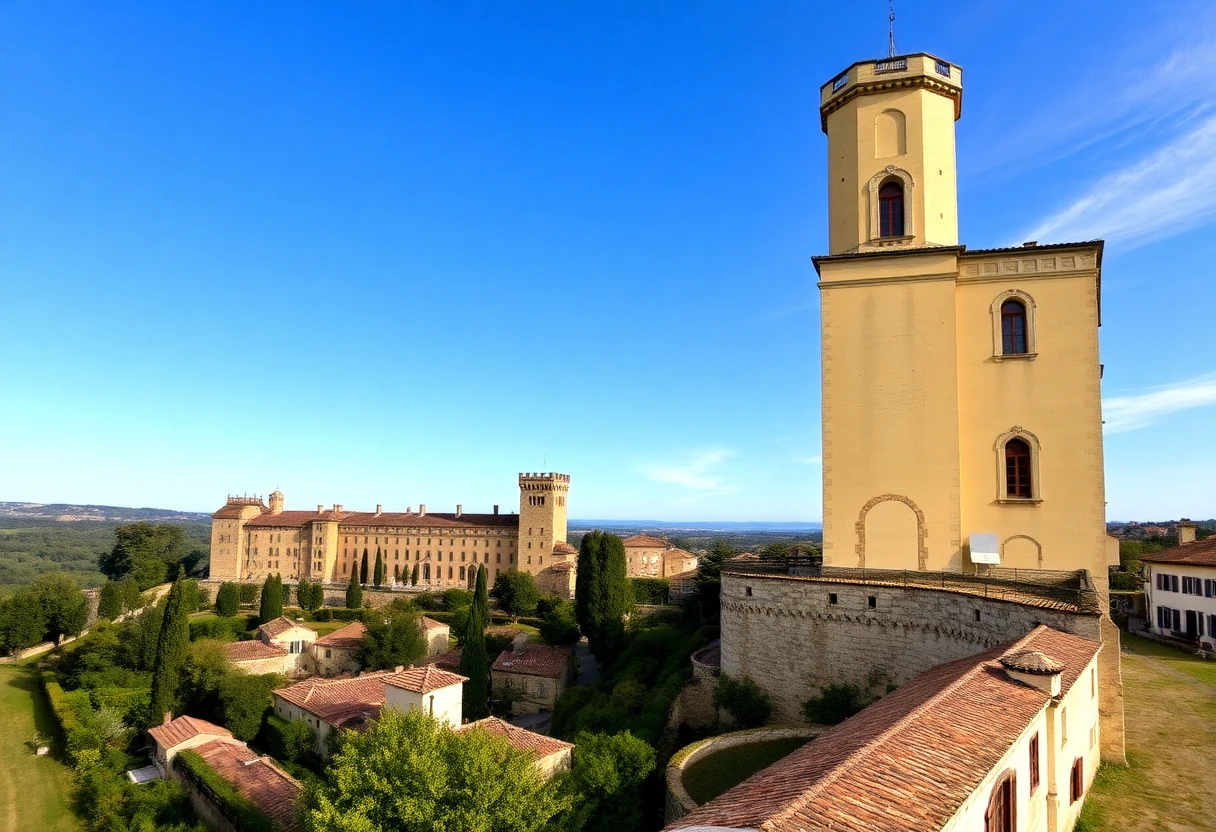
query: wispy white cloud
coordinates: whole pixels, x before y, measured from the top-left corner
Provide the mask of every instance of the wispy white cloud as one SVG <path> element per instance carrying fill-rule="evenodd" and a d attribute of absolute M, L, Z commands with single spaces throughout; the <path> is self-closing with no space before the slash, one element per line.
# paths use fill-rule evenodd
<path fill-rule="evenodd" d="M 1168 414 L 1187 409 L 1216 405 L 1216 373 L 1185 381 L 1151 388 L 1139 393 L 1108 398 L 1103 401 L 1105 422 L 1103 431 L 1108 434 L 1127 432 L 1150 426 Z"/>
<path fill-rule="evenodd" d="M 734 451 L 722 448 L 703 451 L 680 463 L 670 464 L 659 464 L 648 467 L 645 471 L 645 475 L 652 480 L 681 486 L 691 491 L 699 492 L 698 496 L 709 496 L 733 493 L 736 489 L 730 485 L 720 470 L 722 463 L 734 455 Z"/>
<path fill-rule="evenodd" d="M 1097 181 L 1087 193 L 1019 238 L 1049 241 L 1106 238 L 1116 239 L 1121 248 L 1130 248 L 1195 227 L 1216 216 L 1216 190 L 1208 184 L 1216 180 L 1216 115 L 1209 115 L 1198 126 L 1143 158 Z"/>

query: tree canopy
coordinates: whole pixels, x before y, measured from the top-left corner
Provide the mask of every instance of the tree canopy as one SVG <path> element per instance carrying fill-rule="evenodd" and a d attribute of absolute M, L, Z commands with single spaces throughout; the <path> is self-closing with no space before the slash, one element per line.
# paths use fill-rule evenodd
<path fill-rule="evenodd" d="M 385 669 L 413 664 L 425 657 L 427 652 L 427 643 L 420 626 L 419 614 L 413 604 L 404 599 L 397 599 L 387 606 L 368 611 L 365 617 L 366 633 L 362 643 L 356 652 L 356 659 L 365 670 Z"/>
<path fill-rule="evenodd" d="M 176 573 L 180 564 L 189 574 L 199 566 L 205 555 L 204 550 L 188 537 L 182 526 L 169 524 L 153 524 L 143 521 L 116 527 L 115 532 L 115 543 L 112 549 L 99 557 L 99 570 L 113 580 L 120 580 L 129 576 L 135 579 L 141 590 L 163 583 Z"/>
<path fill-rule="evenodd" d="M 358 581 L 357 571 L 352 567 L 350 582 L 346 591 L 345 600 L 346 607 L 349 609 L 358 609 L 362 607 L 362 589 Z"/>
<path fill-rule="evenodd" d="M 469 679 L 463 684 L 463 714 L 466 719 L 475 720 L 488 715 L 490 686 L 489 663 L 485 641 L 485 629 L 489 622 L 487 592 L 487 569 L 483 566 L 477 570 L 474 600 L 470 607 L 461 640 L 463 646 L 460 664 L 460 673 Z"/>
<path fill-rule="evenodd" d="M 535 580 L 531 574 L 515 569 L 510 569 L 497 576 L 490 594 L 506 612 L 514 617 L 530 615 L 536 611 L 540 596 Z"/>
<path fill-rule="evenodd" d="M 163 618 L 159 630 L 153 664 L 149 716 L 154 724 L 159 721 L 161 715 L 174 710 L 182 669 L 185 664 L 189 647 L 189 632 L 188 617 L 191 610 L 187 606 L 186 581 L 183 568 L 179 572 L 164 602 Z"/>
<path fill-rule="evenodd" d="M 373 573 L 373 585 L 377 588 L 381 587 L 385 581 L 385 567 L 380 548 L 377 547 Z"/>
<path fill-rule="evenodd" d="M 626 570 L 626 559 L 623 543 L 620 537 L 595 530 L 584 536 L 581 542 L 576 580 L 575 617 L 583 633 L 587 637 L 591 651 L 601 663 L 608 661 L 622 649 L 624 633 L 624 617 L 632 605 L 632 598 Z"/>
<path fill-rule="evenodd" d="M 264 624 L 282 615 L 283 603 L 283 590 L 281 580 L 278 574 L 267 576 L 262 589 L 260 601 L 259 618 L 260 623 Z"/>
<path fill-rule="evenodd" d="M 656 766 L 656 749 L 625 730 L 615 734 L 595 734 L 581 732 L 575 737 L 571 772 L 563 784 L 563 790 L 569 793 L 574 806 L 563 818 L 562 826 L 571 832 L 617 832 L 642 828 L 644 807 L 642 785 Z"/>
<path fill-rule="evenodd" d="M 327 769 L 328 778 L 308 784 L 304 798 L 305 827 L 315 832 L 344 832 L 461 830 L 465 832 L 542 832 L 570 803 L 560 792 L 557 783 L 543 781 L 530 754 L 512 748 L 504 739 L 476 729 L 455 732 L 421 712 L 386 709 L 367 732 L 346 732 Z"/>

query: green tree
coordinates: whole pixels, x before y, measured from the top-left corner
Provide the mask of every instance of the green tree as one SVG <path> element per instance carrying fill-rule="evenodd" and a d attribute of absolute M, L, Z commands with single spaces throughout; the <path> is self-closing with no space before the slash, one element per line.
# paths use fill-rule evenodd
<path fill-rule="evenodd" d="M 218 615 L 225 617 L 235 616 L 239 610 L 239 588 L 236 583 L 224 582 L 217 591 L 215 607 Z"/>
<path fill-rule="evenodd" d="M 258 733 L 264 716 L 272 704 L 271 691 L 283 685 L 285 678 L 276 674 L 251 675 L 240 671 L 229 671 L 221 680 L 219 688 L 219 698 L 223 716 L 223 723 L 238 740 L 249 741 Z"/>
<path fill-rule="evenodd" d="M 152 668 L 152 676 L 149 717 L 154 724 L 158 722 L 161 715 L 174 710 L 181 673 L 187 657 L 189 646 L 189 633 L 188 618 L 190 611 L 186 606 L 184 568 L 179 567 L 178 575 L 165 599 L 163 617 L 158 636 L 155 658 Z"/>
<path fill-rule="evenodd" d="M 749 677 L 732 678 L 723 673 L 719 677 L 712 696 L 713 706 L 726 710 L 730 714 L 739 728 L 744 729 L 759 727 L 766 722 L 771 713 L 771 701 L 767 694 Z"/>
<path fill-rule="evenodd" d="M 301 578 L 297 588 L 297 594 L 299 606 L 310 613 L 320 608 L 323 601 L 323 589 L 321 585 L 308 580 L 307 578 Z"/>
<path fill-rule="evenodd" d="M 455 732 L 419 711 L 400 712 L 388 708 L 366 732 L 343 732 L 340 745 L 327 768 L 328 777 L 310 782 L 304 794 L 304 825 L 312 832 L 368 832 L 381 829 L 402 832 L 431 832 L 435 830 L 461 830 L 465 832 L 542 832 L 571 804 L 569 798 L 560 793 L 557 782 L 543 780 L 530 754 L 512 748 L 504 739 L 478 729 Z"/>
<path fill-rule="evenodd" d="M 369 556 L 368 549 L 365 547 L 363 551 L 360 565 L 359 578 L 359 582 L 364 585 L 368 582 Z"/>
<path fill-rule="evenodd" d="M 393 571 L 393 575 L 394 583 L 400 583 L 401 577 L 401 572 L 399 564 L 394 564 Z"/>
<path fill-rule="evenodd" d="M 145 671 L 151 671 L 155 664 L 160 635 L 166 605 L 162 602 L 145 608 L 136 621 L 135 633 L 131 645 L 133 656 L 132 664 Z"/>
<path fill-rule="evenodd" d="M 643 784 L 656 766 L 656 749 L 625 730 L 615 734 L 593 734 L 581 732 L 575 737 L 571 772 L 560 787 L 570 795 L 574 808 L 563 817 L 561 826 L 570 832 L 618 832 L 642 828 L 644 819 Z"/>
<path fill-rule="evenodd" d="M 603 600 L 600 588 L 602 581 L 600 577 L 602 566 L 603 533 L 597 529 L 582 536 L 577 563 L 575 595 L 575 615 L 582 632 L 590 639 L 602 615 Z"/>
<path fill-rule="evenodd" d="M 128 612 L 140 609 L 144 606 L 143 596 L 137 581 L 133 578 L 127 578 L 122 583 L 123 609 Z"/>
<path fill-rule="evenodd" d="M 362 607 L 362 590 L 357 580 L 358 576 L 356 570 L 352 569 L 351 574 L 350 582 L 346 592 L 345 602 L 348 609 L 358 609 Z"/>
<path fill-rule="evenodd" d="M 564 599 L 560 599 L 558 603 L 553 605 L 545 612 L 542 624 L 539 629 L 540 634 L 545 643 L 552 645 L 571 645 L 576 643 L 580 640 L 581 632 L 575 617 L 574 606 Z"/>
<path fill-rule="evenodd" d="M 604 567 L 600 575 L 604 588 L 603 618 L 599 635 L 600 649 L 603 656 L 601 660 L 614 658 L 623 648 L 624 636 L 624 619 L 633 606 L 631 589 L 627 576 L 626 557 L 622 538 L 613 534 L 605 534 L 603 541 Z"/>
<path fill-rule="evenodd" d="M 411 571 L 410 582 L 411 586 L 417 586 L 419 582 L 420 565 L 416 561 Z"/>
<path fill-rule="evenodd" d="M 38 644 L 43 641 L 47 628 L 46 617 L 39 599 L 32 589 L 27 588 L 19 591 L 7 600 L 0 603 L 0 646 L 12 651 L 21 650 Z"/>
<path fill-rule="evenodd" d="M 530 615 L 535 612 L 540 598 L 540 594 L 532 574 L 515 569 L 510 569 L 499 574 L 490 593 L 498 603 L 500 607 L 514 618 Z"/>
<path fill-rule="evenodd" d="M 489 597 L 487 588 L 488 580 L 488 566 L 477 567 L 474 592 L 471 606 L 480 617 L 484 627 L 491 623 L 491 617 L 489 607 Z"/>
<path fill-rule="evenodd" d="M 576 581 L 575 617 L 583 633 L 588 638 L 590 650 L 603 665 L 622 650 L 624 635 L 624 617 L 632 605 L 632 596 L 626 573 L 626 563 L 623 542 L 618 536 L 596 530 L 585 535 L 581 542 Z"/>
<path fill-rule="evenodd" d="M 175 574 L 179 565 L 191 568 L 201 557 L 181 526 L 169 524 L 154 525 L 145 521 L 119 526 L 115 531 L 115 546 L 99 558 L 99 570 L 112 579 L 119 580 L 129 576 L 135 578 L 141 590 L 163 583 L 170 575 Z"/>
<path fill-rule="evenodd" d="M 805 718 L 812 723 L 828 725 L 834 725 L 861 711 L 865 706 L 863 691 L 859 686 L 846 683 L 833 683 L 819 689 L 819 693 L 802 703 L 802 710 Z"/>
<path fill-rule="evenodd" d="M 716 619 L 720 614 L 720 577 L 722 565 L 737 554 L 733 546 L 723 539 L 717 539 L 711 549 L 698 561 L 698 572 L 695 582 L 702 618 Z"/>
<path fill-rule="evenodd" d="M 427 642 L 420 625 L 419 615 L 412 603 L 405 599 L 398 599 L 389 605 L 368 612 L 365 620 L 366 632 L 360 647 L 355 651 L 356 659 L 365 670 L 384 669 L 413 664 L 425 657 L 427 652 Z"/>
<path fill-rule="evenodd" d="M 485 629 L 489 622 L 486 586 L 485 568 L 479 568 L 477 572 L 474 602 L 470 605 L 461 640 L 463 646 L 460 664 L 460 673 L 468 678 L 463 687 L 463 714 L 466 719 L 475 720 L 489 715 L 490 682 L 489 663 L 485 640 Z"/>
<path fill-rule="evenodd" d="M 98 616 L 103 619 L 112 620 L 120 615 L 123 611 L 122 584 L 108 579 L 101 587 L 98 606 Z"/>
<path fill-rule="evenodd" d="M 262 588 L 259 613 L 259 622 L 264 624 L 282 615 L 283 604 L 281 579 L 276 575 L 268 575 Z"/>
<path fill-rule="evenodd" d="M 41 576 L 34 582 L 31 588 L 41 604 L 45 619 L 46 639 L 57 642 L 64 636 L 76 636 L 83 630 L 87 622 L 88 614 L 88 603 L 75 578 L 63 572 L 52 572 Z"/>
<path fill-rule="evenodd" d="M 380 548 L 377 546 L 373 576 L 373 584 L 375 588 L 379 588 L 383 585 L 385 576 L 385 567 Z"/>

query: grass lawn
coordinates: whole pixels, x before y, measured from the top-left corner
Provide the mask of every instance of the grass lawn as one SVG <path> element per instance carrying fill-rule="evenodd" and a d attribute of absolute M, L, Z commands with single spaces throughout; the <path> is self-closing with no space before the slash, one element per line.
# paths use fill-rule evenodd
<path fill-rule="evenodd" d="M 777 761 L 808 742 L 808 738 L 803 737 L 756 743 L 728 748 L 697 761 L 684 771 L 683 784 L 692 799 L 701 804 L 718 796 L 762 769 Z"/>
<path fill-rule="evenodd" d="M 53 719 L 39 686 L 36 668 L 31 664 L 0 665 L 0 758 L 0 832 L 16 832 L 20 830 L 80 830 L 82 826 L 71 810 L 72 776 L 68 768 L 49 756 L 36 757 L 29 743 L 37 732 L 48 738 L 53 732 Z"/>
<path fill-rule="evenodd" d="M 1216 825 L 1216 780 L 1211 771 L 1216 754 L 1216 664 L 1124 633 L 1122 663 L 1125 703 L 1127 767 L 1102 765 L 1086 801 L 1077 832 L 1138 832 L 1209 829 Z"/>

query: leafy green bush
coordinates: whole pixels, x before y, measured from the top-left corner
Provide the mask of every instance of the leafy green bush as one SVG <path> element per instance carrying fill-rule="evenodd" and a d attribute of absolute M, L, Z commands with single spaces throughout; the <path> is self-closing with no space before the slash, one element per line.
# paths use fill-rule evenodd
<path fill-rule="evenodd" d="M 259 736 L 275 758 L 297 763 L 304 759 L 314 751 L 315 732 L 305 720 L 285 720 L 271 713 L 266 718 Z"/>
<path fill-rule="evenodd" d="M 239 604 L 244 605 L 253 605 L 257 600 L 259 591 L 259 587 L 255 584 L 247 584 L 243 583 L 238 585 Z"/>
<path fill-rule="evenodd" d="M 344 621 L 349 622 L 365 620 L 365 611 L 362 609 L 354 609 L 336 608 L 331 610 L 331 618 L 326 620 Z"/>
<path fill-rule="evenodd" d="M 771 701 L 767 694 L 749 677 L 733 678 L 721 673 L 713 693 L 713 703 L 715 707 L 726 710 L 740 728 L 753 728 L 765 724 L 771 713 Z"/>
<path fill-rule="evenodd" d="M 219 587 L 216 598 L 216 610 L 218 615 L 222 617 L 231 617 L 237 615 L 240 604 L 241 589 L 237 584 L 226 582 Z"/>
<path fill-rule="evenodd" d="M 325 608 L 321 609 L 318 609 L 312 612 L 311 615 L 312 620 L 316 622 L 328 622 L 333 620 L 333 610 Z"/>
<path fill-rule="evenodd" d="M 224 815 L 234 822 L 237 828 L 254 832 L 275 832 L 276 827 L 270 819 L 222 777 L 194 750 L 184 750 L 175 756 L 173 765 L 189 780 L 215 801 Z"/>
<path fill-rule="evenodd" d="M 559 603 L 550 605 L 539 629 L 541 637 L 548 645 L 571 645 L 577 643 L 582 635 L 575 617 L 574 606 L 568 601 L 560 599 Z"/>
<path fill-rule="evenodd" d="M 1118 591 L 1139 591 L 1143 590 L 1143 579 L 1136 573 L 1115 571 L 1110 574 L 1110 589 Z"/>
<path fill-rule="evenodd" d="M 663 578 L 632 578 L 631 582 L 634 603 L 648 605 L 663 605 L 668 602 L 669 586 L 668 580 Z"/>
<path fill-rule="evenodd" d="M 820 688 L 819 695 L 811 698 L 802 703 L 802 710 L 805 717 L 809 722 L 827 725 L 836 725 L 865 708 L 862 689 L 855 685 L 844 683 L 834 683 Z"/>
<path fill-rule="evenodd" d="M 248 618 L 244 616 L 234 616 L 221 618 L 193 620 L 189 622 L 190 640 L 213 639 L 225 641 L 236 641 L 248 632 Z"/>
<path fill-rule="evenodd" d="M 453 588 L 445 590 L 442 594 L 444 607 L 449 610 L 456 610 L 471 605 L 473 598 L 473 593 L 464 589 Z"/>
<path fill-rule="evenodd" d="M 419 593 L 413 596 L 413 601 L 415 605 L 424 610 L 437 612 L 445 609 L 445 603 L 442 595 L 428 591 Z"/>

